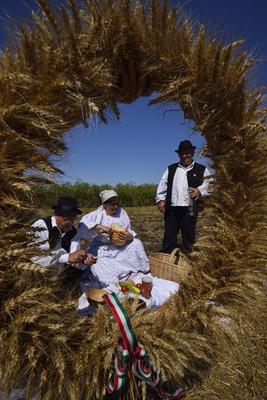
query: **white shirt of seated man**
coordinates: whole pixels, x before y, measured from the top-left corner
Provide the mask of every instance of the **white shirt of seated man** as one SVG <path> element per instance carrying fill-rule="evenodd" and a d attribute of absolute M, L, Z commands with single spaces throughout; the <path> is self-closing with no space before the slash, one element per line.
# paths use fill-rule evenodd
<path fill-rule="evenodd" d="M 39 249 L 49 252 L 47 255 L 40 255 L 32 257 L 32 262 L 44 267 L 52 268 L 58 271 L 60 271 L 65 268 L 67 263 L 78 268 L 81 266 L 87 267 L 81 264 L 86 259 L 92 263 L 96 262 L 95 258 L 83 250 L 79 249 L 75 251 L 70 250 L 69 254 L 62 246 L 62 240 L 65 234 L 71 230 L 73 226 L 73 223 L 77 216 L 77 214 L 81 214 L 81 212 L 78 208 L 75 200 L 71 198 L 61 197 L 56 205 L 52 207 L 54 210 L 54 214 L 51 218 L 52 229 L 57 228 L 59 237 L 52 251 L 50 250 L 49 235 L 49 231 L 46 222 L 41 218 L 35 221 L 31 226 L 34 230 L 34 235 L 36 239 L 32 244 L 37 245 Z"/>

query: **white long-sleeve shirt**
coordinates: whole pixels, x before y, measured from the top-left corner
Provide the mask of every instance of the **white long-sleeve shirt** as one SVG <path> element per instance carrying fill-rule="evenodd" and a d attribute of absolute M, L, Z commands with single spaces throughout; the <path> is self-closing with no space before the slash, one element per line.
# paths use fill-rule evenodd
<path fill-rule="evenodd" d="M 64 264 L 68 262 L 68 258 L 69 254 L 61 246 L 61 240 L 59 239 L 54 250 L 47 255 L 36 256 L 32 257 L 31 261 L 44 267 L 60 267 Z M 50 251 L 49 238 L 49 234 L 46 223 L 43 219 L 39 219 L 30 226 L 33 228 L 39 228 L 34 233 L 36 240 L 34 243 L 42 250 Z M 57 226 L 56 219 L 53 215 L 51 219 L 52 224 L 52 228 Z M 61 239 L 64 235 L 64 233 L 59 230 L 61 234 Z"/>
<path fill-rule="evenodd" d="M 174 176 L 172 189 L 171 200 L 171 206 L 189 206 L 190 202 L 190 197 L 188 191 L 188 187 L 187 172 L 193 168 L 194 162 L 187 167 L 185 167 L 179 163 Z M 159 184 L 157 189 L 156 202 L 157 203 L 162 200 L 165 201 L 167 193 L 168 173 L 168 167 L 164 173 Z M 198 188 L 198 189 L 203 197 L 207 196 L 211 191 L 210 184 L 212 180 L 211 173 L 206 166 L 203 174 L 204 179 L 202 184 Z"/>

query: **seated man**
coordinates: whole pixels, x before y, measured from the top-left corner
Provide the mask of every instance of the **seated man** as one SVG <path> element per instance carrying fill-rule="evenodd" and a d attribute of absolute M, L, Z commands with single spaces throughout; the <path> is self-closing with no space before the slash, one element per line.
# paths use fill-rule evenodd
<path fill-rule="evenodd" d="M 79 269 L 81 264 L 86 258 L 91 264 L 95 262 L 95 258 L 83 250 L 78 250 L 70 253 L 70 244 L 77 231 L 73 224 L 78 214 L 83 213 L 78 207 L 75 199 L 67 197 L 60 197 L 56 205 L 52 207 L 54 211 L 54 215 L 39 219 L 32 223 L 31 227 L 34 228 L 32 231 L 36 239 L 33 244 L 38 246 L 41 250 L 50 250 L 49 254 L 32 257 L 32 262 L 51 269 L 58 274 L 64 271 L 68 271 L 72 278 L 76 278 L 83 273 Z M 77 267 L 73 269 L 71 266 Z"/>
<path fill-rule="evenodd" d="M 100 193 L 102 204 L 97 210 L 83 216 L 78 226 L 77 235 L 73 238 L 71 249 L 75 250 L 79 249 L 79 243 L 80 239 L 92 240 L 89 247 L 89 257 L 82 261 L 89 265 L 81 280 L 81 287 L 84 292 L 90 288 L 105 288 L 111 291 L 119 293 L 120 289 L 118 285 L 119 281 L 131 280 L 135 283 L 140 283 L 144 275 L 152 277 L 153 281 L 152 298 L 151 296 L 152 305 L 158 306 L 168 299 L 171 294 L 176 292 L 180 288 L 177 283 L 153 277 L 149 273 L 149 262 L 142 243 L 137 237 L 136 233 L 132 230 L 130 220 L 125 210 L 120 207 L 117 193 L 113 190 L 105 190 Z M 83 309 L 89 306 L 84 294 L 79 301 L 79 309 Z M 114 226 L 123 228 L 118 233 L 117 242 L 114 242 Z M 95 257 L 96 262 L 93 266 L 91 262 L 92 253 Z"/>

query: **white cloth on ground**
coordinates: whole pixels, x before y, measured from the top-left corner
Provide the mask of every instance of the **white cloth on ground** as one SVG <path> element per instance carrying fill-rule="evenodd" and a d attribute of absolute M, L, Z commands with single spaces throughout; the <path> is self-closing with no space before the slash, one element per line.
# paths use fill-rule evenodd
<path fill-rule="evenodd" d="M 146 301 L 146 299 L 142 298 L 146 303 L 147 307 L 150 308 L 159 307 L 168 300 L 170 296 L 178 292 L 179 288 L 179 284 L 175 282 L 167 280 L 152 276 L 150 273 L 146 274 L 140 273 L 133 273 L 128 279 L 134 280 L 135 284 L 142 282 L 142 276 L 148 276 L 152 277 L 153 285 L 151 294 L 151 298 L 149 302 Z M 86 311 L 90 305 L 84 292 L 80 297 L 78 302 L 77 311 L 82 315 L 86 315 Z M 119 299 L 122 299 L 124 296 L 120 290 L 120 285 L 112 283 L 105 287 L 105 291 L 113 292 L 117 295 Z M 136 297 L 133 294 L 132 297 Z M 92 287 L 94 287 L 93 284 L 92 282 Z"/>

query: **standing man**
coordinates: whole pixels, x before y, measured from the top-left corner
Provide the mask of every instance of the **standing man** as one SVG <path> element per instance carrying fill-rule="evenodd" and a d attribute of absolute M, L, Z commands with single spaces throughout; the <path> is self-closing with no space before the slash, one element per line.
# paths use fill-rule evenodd
<path fill-rule="evenodd" d="M 180 142 L 178 149 L 174 151 L 179 154 L 180 162 L 168 166 L 162 177 L 157 189 L 156 201 L 159 211 L 164 213 L 165 228 L 162 249 L 161 251 L 165 253 L 171 253 L 174 248 L 177 248 L 177 236 L 180 230 L 182 235 L 183 247 L 184 252 L 189 253 L 192 251 L 192 247 L 195 242 L 195 236 L 198 208 L 198 198 L 209 195 L 209 185 L 212 179 L 206 179 L 211 175 L 208 169 L 203 165 L 193 161 L 193 157 L 195 148 L 189 140 L 185 140 Z"/>
<path fill-rule="evenodd" d="M 75 278 L 82 274 L 82 271 L 77 270 L 79 263 L 83 263 L 86 258 L 89 263 L 96 263 L 95 257 L 83 250 L 71 251 L 71 242 L 77 231 L 73 224 L 78 214 L 83 213 L 78 207 L 75 199 L 68 197 L 60 197 L 56 205 L 52 207 L 54 211 L 54 215 L 36 220 L 31 226 L 33 228 L 33 233 L 36 238 L 34 244 L 38 246 L 41 250 L 46 250 L 50 252 L 46 255 L 39 255 L 32 258 L 32 262 L 51 269 L 58 273 L 66 270 L 67 274 L 71 278 Z"/>

